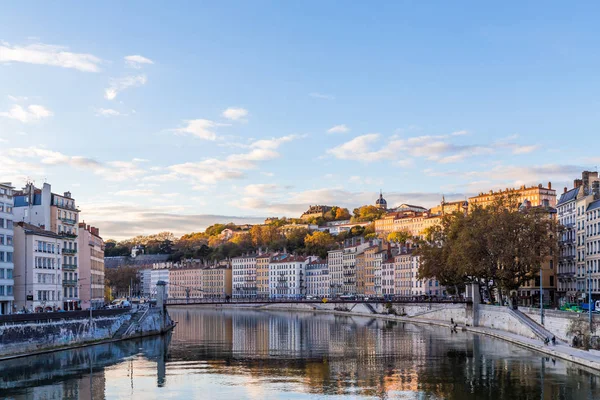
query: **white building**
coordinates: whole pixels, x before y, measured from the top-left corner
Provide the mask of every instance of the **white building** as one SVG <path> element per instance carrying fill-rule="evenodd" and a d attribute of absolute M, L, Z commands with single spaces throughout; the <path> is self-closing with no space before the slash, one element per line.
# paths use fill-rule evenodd
<path fill-rule="evenodd" d="M 69 191 L 61 195 L 51 192 L 51 184 L 45 183 L 41 189 L 37 188 L 30 182 L 21 190 L 13 192 L 14 200 L 14 222 L 24 222 L 62 236 L 63 242 L 61 247 L 63 255 L 68 257 L 69 274 L 78 274 L 78 259 L 77 255 L 78 245 L 77 237 L 78 233 L 78 227 L 79 211 Z M 66 278 L 63 282 L 63 310 L 70 310 L 78 309 L 80 305 L 79 297 L 71 294 L 79 292 L 78 282 Z"/>
<path fill-rule="evenodd" d="M 13 201 L 12 192 L 13 188 L 10 183 L 0 183 L 0 315 L 9 314 L 13 313 L 14 309 L 14 266 L 13 259 L 14 255 L 13 238 L 14 234 L 13 225 Z"/>
<path fill-rule="evenodd" d="M 257 297 L 257 260 L 256 256 L 239 256 L 241 257 L 236 257 L 231 260 L 232 266 L 232 297 L 237 298 L 242 298 Z"/>
<path fill-rule="evenodd" d="M 330 282 L 329 277 L 328 263 L 323 260 L 314 260 L 306 266 L 306 296 L 329 297 Z"/>
<path fill-rule="evenodd" d="M 336 249 L 328 252 L 328 263 L 329 273 L 330 287 L 329 292 L 331 297 L 336 297 L 343 294 L 343 249 Z"/>
<path fill-rule="evenodd" d="M 585 242 L 585 256 L 586 268 L 590 279 L 589 283 L 591 287 L 592 296 L 595 301 L 599 299 L 598 295 L 600 292 L 600 193 L 593 197 L 596 199 L 588 205 L 586 212 Z"/>
<path fill-rule="evenodd" d="M 143 269 L 138 272 L 139 273 L 141 290 L 141 296 L 148 298 L 151 297 L 151 275 L 152 269 Z"/>
<path fill-rule="evenodd" d="M 356 274 L 356 256 L 363 253 L 365 249 L 366 249 L 380 242 L 377 240 L 373 240 L 354 245 L 344 247 L 342 259 L 343 283 L 343 292 L 340 294 L 351 295 L 357 295 Z"/>
<path fill-rule="evenodd" d="M 395 267 L 394 258 L 390 257 L 381 264 L 381 276 L 382 296 L 391 296 L 395 295 Z"/>
<path fill-rule="evenodd" d="M 14 260 L 15 273 L 14 277 L 15 285 L 15 305 L 18 310 L 25 309 L 38 312 L 62 309 L 63 289 L 70 289 L 69 296 L 74 298 L 78 296 L 78 277 L 77 272 L 62 270 L 61 264 L 63 239 L 61 236 L 33 225 L 20 222 L 14 225 L 14 247 L 15 251 Z M 69 286 L 62 286 L 68 280 Z"/>
<path fill-rule="evenodd" d="M 150 276 L 150 297 L 155 299 L 157 291 L 156 289 L 158 281 L 164 281 L 166 284 L 166 293 L 168 296 L 169 290 L 169 269 L 163 268 L 152 268 Z"/>
<path fill-rule="evenodd" d="M 306 294 L 306 268 L 307 264 L 317 257 L 304 257 L 285 254 L 273 258 L 269 264 L 269 292 L 271 298 L 276 298 L 295 299 L 300 298 Z"/>
<path fill-rule="evenodd" d="M 582 188 L 578 187 L 568 191 L 566 189 L 557 202 L 557 222 L 565 228 L 559 237 L 559 243 L 558 266 L 557 275 L 558 279 L 557 286 L 557 291 L 560 298 L 567 302 L 575 302 L 577 297 L 576 258 L 577 223 L 576 218 L 577 213 L 576 200 Z"/>

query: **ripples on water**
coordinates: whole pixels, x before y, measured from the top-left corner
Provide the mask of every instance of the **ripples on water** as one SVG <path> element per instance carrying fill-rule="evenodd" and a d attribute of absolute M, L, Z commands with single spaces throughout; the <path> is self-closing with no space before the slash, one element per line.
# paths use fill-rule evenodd
<path fill-rule="evenodd" d="M 169 311 L 178 324 L 172 335 L 116 343 L 19 359 L 0 364 L 0 398 L 21 399 L 281 399 L 340 399 L 345 398 L 407 399 L 600 399 L 599 377 L 583 367 L 544 356 L 501 341 L 468 333 L 451 334 L 447 329 L 424 325 L 415 325 L 369 318 L 306 313 L 174 308 Z"/>

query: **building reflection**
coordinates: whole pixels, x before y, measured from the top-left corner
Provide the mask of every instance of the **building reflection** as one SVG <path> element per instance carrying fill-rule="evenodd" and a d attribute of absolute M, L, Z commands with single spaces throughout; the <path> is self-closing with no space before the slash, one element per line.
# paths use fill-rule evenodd
<path fill-rule="evenodd" d="M 153 388 L 155 395 L 175 392 L 181 389 L 180 395 L 196 391 L 201 397 L 234 386 L 255 398 L 269 398 L 268 394 L 276 386 L 279 399 L 292 397 L 283 392 L 300 392 L 317 397 L 325 395 L 378 398 L 511 399 L 526 398 L 530 399 L 581 398 L 600 398 L 598 376 L 582 367 L 538 355 L 505 342 L 461 332 L 451 333 L 438 327 L 362 317 L 305 312 L 301 313 L 246 310 L 174 308 L 169 313 L 178 324 L 172 335 L 120 342 L 0 362 L 0 398 L 23 399 L 79 399 L 138 398 Z M 223 385 L 215 389 L 215 381 Z"/>
<path fill-rule="evenodd" d="M 558 385 L 559 376 L 587 377 L 577 385 L 590 393 L 597 391 L 598 377 L 581 367 L 563 362 L 554 362 L 505 342 L 461 332 L 440 334 L 440 328 L 371 318 L 316 313 L 241 311 L 222 309 L 181 309 L 170 310 L 175 320 L 187 322 L 177 326 L 170 352 L 170 360 L 203 360 L 210 367 L 207 373 L 222 374 L 237 374 L 255 378 L 252 382 L 261 382 L 261 378 L 289 378 L 302 385 L 293 387 L 307 393 L 337 395 L 354 394 L 384 398 L 393 394 L 426 393 L 448 399 L 476 399 L 485 393 L 494 398 L 569 398 L 569 385 Z M 544 362 L 544 375 L 548 377 L 542 384 L 539 376 Z"/>
<path fill-rule="evenodd" d="M 105 399 L 106 383 L 105 369 L 133 356 L 140 356 L 148 360 L 156 362 L 158 381 L 156 385 L 160 386 L 165 383 L 166 357 L 171 335 L 166 335 L 118 342 L 15 359 L 1 362 L 0 367 L 0 397 L 18 400 L 77 399 Z"/>

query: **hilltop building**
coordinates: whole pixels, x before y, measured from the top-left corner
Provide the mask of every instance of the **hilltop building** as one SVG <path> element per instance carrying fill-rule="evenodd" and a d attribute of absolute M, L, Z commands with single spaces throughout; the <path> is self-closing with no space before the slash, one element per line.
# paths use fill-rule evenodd
<path fill-rule="evenodd" d="M 486 207 L 494 204 L 494 202 L 501 198 L 505 199 L 514 198 L 517 202 L 517 206 L 521 206 L 525 201 L 529 201 L 533 207 L 544 205 L 545 206 L 556 207 L 556 191 L 552 189 L 551 182 L 548 182 L 548 187 L 543 187 L 541 183 L 537 186 L 532 186 L 528 187 L 524 185 L 519 188 L 508 188 L 504 190 L 496 191 L 491 190 L 487 193 L 480 193 L 479 195 L 468 198 L 468 204 L 469 208 L 476 206 Z"/>
<path fill-rule="evenodd" d="M 310 220 L 308 219 L 323 217 L 327 212 L 331 211 L 332 207 L 331 206 L 321 205 L 316 205 L 312 206 L 312 204 L 301 216 L 302 221 L 303 220 Z"/>

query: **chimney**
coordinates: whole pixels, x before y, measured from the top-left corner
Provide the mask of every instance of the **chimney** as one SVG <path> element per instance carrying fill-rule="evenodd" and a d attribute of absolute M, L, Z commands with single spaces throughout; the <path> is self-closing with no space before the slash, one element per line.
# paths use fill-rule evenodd
<path fill-rule="evenodd" d="M 64 197 L 67 198 L 71 198 L 71 192 L 67 191 L 68 192 L 64 192 Z"/>
<path fill-rule="evenodd" d="M 551 182 L 548 182 L 548 189 L 552 190 L 550 189 L 552 189 L 552 185 Z"/>
<path fill-rule="evenodd" d="M 592 193 L 594 197 L 595 200 L 600 199 L 600 181 L 594 181 L 592 184 Z"/>
<path fill-rule="evenodd" d="M 568 190 L 567 187 L 564 187 L 564 192 L 565 194 Z"/>
<path fill-rule="evenodd" d="M 582 186 L 583 184 L 583 180 L 581 179 L 575 179 L 574 182 L 574 188 L 577 188 Z"/>

